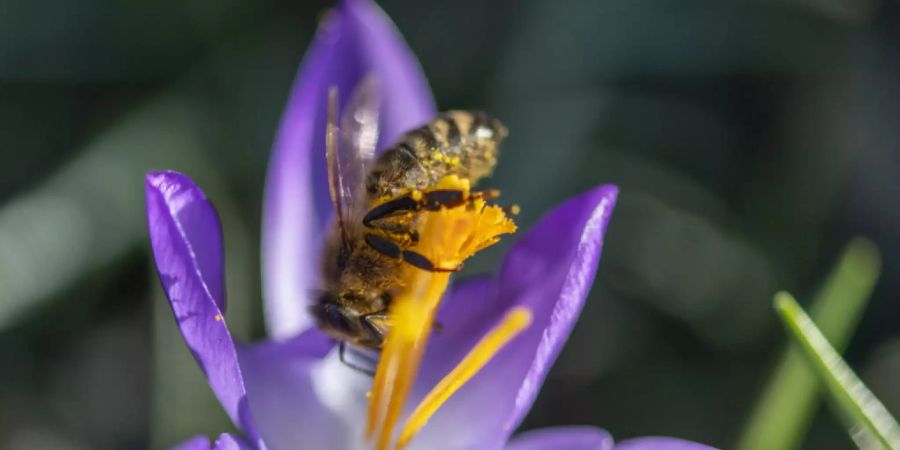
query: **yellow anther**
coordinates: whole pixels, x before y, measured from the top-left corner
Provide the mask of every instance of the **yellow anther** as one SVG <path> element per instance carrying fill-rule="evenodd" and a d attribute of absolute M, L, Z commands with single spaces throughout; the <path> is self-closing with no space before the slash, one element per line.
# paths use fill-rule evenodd
<path fill-rule="evenodd" d="M 410 197 L 415 201 L 419 201 L 421 200 L 423 196 L 422 192 L 418 190 L 415 190 L 410 193 Z"/>
<path fill-rule="evenodd" d="M 506 314 L 502 321 L 476 344 L 456 367 L 441 380 L 426 396 L 410 416 L 401 432 L 397 447 L 402 449 L 428 421 L 439 408 L 457 391 L 476 374 L 512 339 L 529 326 L 532 320 L 532 315 L 530 310 L 524 307 L 515 307 Z"/>

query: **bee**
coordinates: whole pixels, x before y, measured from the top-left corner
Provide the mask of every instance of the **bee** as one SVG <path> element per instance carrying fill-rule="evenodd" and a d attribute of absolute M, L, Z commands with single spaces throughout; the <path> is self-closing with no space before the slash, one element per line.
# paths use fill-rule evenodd
<path fill-rule="evenodd" d="M 491 174 L 496 164 L 499 145 L 507 134 L 506 128 L 496 119 L 482 113 L 462 111 L 445 112 L 423 125 L 408 132 L 376 157 L 375 148 L 378 138 L 378 101 L 374 80 L 369 77 L 362 81 L 348 100 L 338 126 L 336 89 L 329 91 L 326 139 L 326 154 L 330 192 L 336 213 L 334 225 L 326 238 L 321 267 L 322 290 L 311 311 L 320 329 L 341 342 L 342 360 L 345 343 L 377 352 L 381 347 L 389 325 L 388 312 L 394 290 L 398 287 L 405 263 L 426 271 L 456 271 L 455 267 L 439 267 L 422 255 L 411 250 L 419 238 L 415 232 L 421 212 L 464 205 L 475 196 L 494 197 L 497 191 L 474 192 L 468 195 L 461 191 L 436 189 L 435 185 L 445 176 L 453 175 L 470 180 L 471 185 Z"/>

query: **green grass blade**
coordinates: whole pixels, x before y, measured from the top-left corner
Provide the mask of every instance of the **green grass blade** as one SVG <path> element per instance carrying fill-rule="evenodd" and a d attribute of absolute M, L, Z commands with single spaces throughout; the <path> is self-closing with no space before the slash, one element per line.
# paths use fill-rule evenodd
<path fill-rule="evenodd" d="M 808 429 L 818 401 L 819 384 L 814 373 L 809 370 L 804 355 L 797 349 L 792 347 L 787 349 L 778 364 L 736 446 L 738 450 L 785 449 L 797 448 Z M 858 238 L 849 243 L 812 303 L 811 313 L 814 320 L 828 339 L 839 351 L 844 349 L 858 322 L 880 273 L 880 259 L 877 249 L 870 241 Z"/>
<path fill-rule="evenodd" d="M 775 295 L 775 306 L 786 326 L 809 359 L 816 373 L 824 383 L 848 424 L 853 437 L 862 448 L 868 448 L 876 441 L 881 443 L 887 449 L 900 450 L 900 426 L 883 405 L 862 382 L 843 360 L 812 320 L 788 293 L 782 292 Z"/>

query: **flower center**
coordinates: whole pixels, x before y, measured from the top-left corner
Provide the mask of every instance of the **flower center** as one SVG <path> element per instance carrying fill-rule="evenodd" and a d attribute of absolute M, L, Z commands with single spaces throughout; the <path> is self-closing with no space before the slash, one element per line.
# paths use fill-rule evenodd
<path fill-rule="evenodd" d="M 406 265 L 402 290 L 395 295 L 389 310 L 391 324 L 382 347 L 381 356 L 376 372 L 369 404 L 366 433 L 374 442 L 377 450 L 386 450 L 392 447 L 395 429 L 416 376 L 434 321 L 435 312 L 448 285 L 450 273 L 427 271 Z M 433 189 L 461 190 L 468 202 L 462 206 L 423 212 L 418 227 L 419 241 L 412 250 L 428 258 L 436 267 L 449 268 L 457 267 L 474 254 L 498 241 L 500 235 L 514 232 L 517 226 L 501 207 L 487 203 L 484 195 L 470 194 L 469 180 L 453 176 L 446 176 Z M 530 324 L 531 312 L 525 308 L 514 308 L 438 383 L 418 406 L 407 420 L 394 447 L 398 449 L 406 445 L 440 407 L 471 378 L 510 340 Z"/>

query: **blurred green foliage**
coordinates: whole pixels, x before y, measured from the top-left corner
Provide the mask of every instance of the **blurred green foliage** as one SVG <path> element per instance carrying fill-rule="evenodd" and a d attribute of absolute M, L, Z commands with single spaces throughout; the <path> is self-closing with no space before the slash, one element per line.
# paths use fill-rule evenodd
<path fill-rule="evenodd" d="M 900 130 L 899 6 L 886 0 L 561 0 L 436 1 L 386 0 L 382 2 L 420 59 L 441 108 L 485 108 L 503 119 L 512 131 L 493 184 L 522 207 L 525 228 L 558 201 L 598 183 L 619 183 L 622 194 L 609 232 L 600 272 L 585 311 L 525 426 L 589 423 L 607 428 L 618 438 L 651 434 L 676 435 L 729 449 L 736 443 L 785 341 L 768 302 L 777 287 L 808 297 L 850 236 L 869 235 L 883 254 L 884 272 L 845 356 L 891 412 L 900 411 L 900 340 L 898 334 L 900 279 Z M 101 449 L 164 448 L 194 433 L 222 431 L 229 426 L 179 337 L 157 286 L 147 248 L 142 199 L 143 171 L 168 168 L 184 170 L 203 186 L 222 214 L 226 234 L 230 324 L 241 339 L 262 337 L 258 247 L 263 178 L 272 140 L 293 76 L 327 2 L 204 0 L 146 2 L 7 0 L 0 4 L 0 356 L 0 448 Z M 817 415 L 804 441 L 806 449 L 848 448 L 842 426 L 825 413 Z M 470 272 L 493 271 L 502 252 L 500 247 L 472 262 Z"/>

